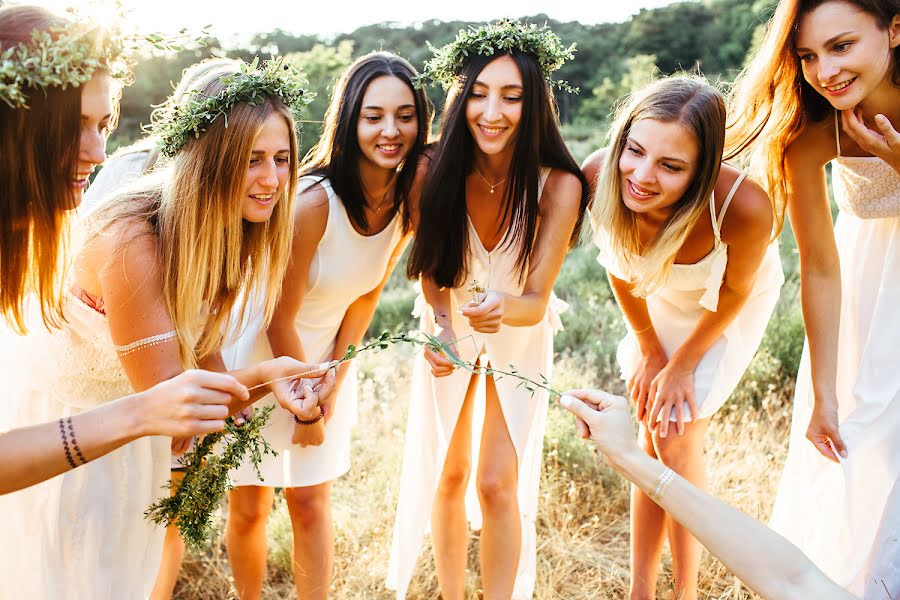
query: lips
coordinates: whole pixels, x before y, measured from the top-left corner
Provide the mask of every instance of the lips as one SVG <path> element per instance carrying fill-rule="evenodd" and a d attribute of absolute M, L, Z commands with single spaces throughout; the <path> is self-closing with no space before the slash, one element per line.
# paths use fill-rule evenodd
<path fill-rule="evenodd" d="M 626 180 L 626 188 L 631 196 L 638 200 L 646 200 L 657 195 L 657 193 L 638 186 L 629 180 Z"/>
<path fill-rule="evenodd" d="M 502 134 L 508 128 L 504 127 L 491 127 L 479 124 L 478 126 L 480 130 L 485 136 L 490 137 L 496 137 Z"/>
<path fill-rule="evenodd" d="M 853 83 L 854 83 L 857 78 L 858 77 L 854 77 L 832 86 L 821 86 L 831 94 L 836 94 L 840 93 L 845 90 Z"/>
<path fill-rule="evenodd" d="M 72 186 L 76 189 L 85 189 L 89 182 L 89 177 L 90 173 L 83 173 L 81 174 L 76 174 L 72 179 Z"/>
<path fill-rule="evenodd" d="M 250 194 L 249 197 L 259 204 L 263 206 L 268 206 L 273 202 L 274 198 L 274 194 Z"/>
<path fill-rule="evenodd" d="M 390 156 L 394 156 L 400 153 L 402 145 L 398 144 L 380 144 L 375 147 L 383 154 Z"/>

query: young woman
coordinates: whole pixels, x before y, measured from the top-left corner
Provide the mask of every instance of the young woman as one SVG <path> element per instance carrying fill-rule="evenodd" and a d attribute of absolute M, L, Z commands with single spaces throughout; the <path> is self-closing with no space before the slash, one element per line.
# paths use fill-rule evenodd
<path fill-rule="evenodd" d="M 17 360 L 4 366 L 11 391 L 8 409 L 15 423 L 23 425 L 71 415 L 135 388 L 144 389 L 197 364 L 224 371 L 218 351 L 229 312 L 250 285 L 264 286 L 276 295 L 288 259 L 290 240 L 290 211 L 282 197 L 293 194 L 296 144 L 294 118 L 299 87 L 293 76 L 276 62 L 256 71 L 234 72 L 204 85 L 200 105 L 169 112 L 160 123 L 160 138 L 172 157 L 169 167 L 105 204 L 86 224 L 85 243 L 77 255 L 65 306 L 68 323 L 56 332 L 34 332 L 14 348 Z M 0 559 L 18 577 L 3 579 L 0 596 L 120 598 L 149 595 L 157 570 L 163 531 L 144 520 L 144 509 L 160 495 L 168 474 L 170 439 L 154 438 L 136 441 L 84 467 L 3 499 L 3 531 L 15 544 L 4 545 Z M 290 382 L 267 385 L 270 380 L 304 372 L 308 366 L 285 356 L 233 373 L 257 398 L 274 387 L 287 406 L 298 411 L 303 400 L 314 403 L 318 398 Z M 194 111 L 216 115 L 201 131 Z"/>
<path fill-rule="evenodd" d="M 40 312 L 37 328 L 62 323 L 62 265 L 67 265 L 68 211 L 80 202 L 87 175 L 104 160 L 106 136 L 114 120 L 119 84 L 111 78 L 107 67 L 113 59 L 90 41 L 106 33 L 88 23 L 78 24 L 89 33 L 65 33 L 36 44 L 32 35 L 45 36 L 51 28 L 74 29 L 77 25 L 38 7 L 24 5 L 0 8 L 0 50 L 14 53 L 4 62 L 3 89 L 0 95 L 0 139 L 4 148 L 17 148 L 16 152 L 0 152 L 0 311 L 14 332 L 23 333 L 30 313 Z M 142 392 L 72 417 L 62 435 L 57 421 L 0 433 L 0 494 L 15 491 L 50 478 L 146 435 L 187 436 L 221 430 L 228 412 L 236 410 L 235 403 L 247 400 L 247 389 L 230 376 L 194 370 Z M 104 68 L 76 72 L 71 65 L 56 64 L 57 52 L 78 37 L 85 55 L 94 56 Z M 58 83 L 32 80 L 26 73 L 25 61 L 56 70 Z M 66 456 L 64 449 L 70 438 L 78 441 L 81 456 Z M 213 404 L 231 404 L 231 408 L 213 408 Z"/>
<path fill-rule="evenodd" d="M 592 215 L 596 245 L 630 332 L 619 345 L 618 360 L 641 425 L 641 439 L 644 450 L 699 487 L 706 483 L 702 441 L 711 417 L 730 395 L 757 349 L 776 302 L 783 279 L 777 248 L 773 243 L 773 211 L 768 196 L 742 173 L 721 162 L 725 129 L 724 98 L 710 85 L 696 78 L 660 79 L 634 94 L 614 125 L 610 147 L 590 155 L 584 166 L 585 174 L 596 186 Z M 638 487 L 632 493 L 632 570 L 631 599 L 655 598 L 660 555 L 666 535 L 672 552 L 676 598 L 696 599 L 701 548 L 689 531 L 674 521 Z"/>
<path fill-rule="evenodd" d="M 795 543 L 831 577 L 859 596 L 884 597 L 885 587 L 900 593 L 900 546 L 896 542 L 900 520 L 887 518 L 886 504 L 900 477 L 900 378 L 893 357 L 900 332 L 895 306 L 900 304 L 900 126 L 900 3 L 896 0 L 833 0 L 805 2 L 793 0 L 780 2 L 762 46 L 733 89 L 733 112 L 742 118 L 730 126 L 727 151 L 734 154 L 756 146 L 764 160 L 773 196 L 787 207 L 799 249 L 803 311 L 808 340 L 798 376 L 789 453 L 772 517 L 772 526 Z M 834 227 L 826 189 L 825 166 L 831 162 L 834 197 L 840 210 Z"/>
<path fill-rule="evenodd" d="M 423 282 L 422 330 L 454 345 L 463 359 L 504 368 L 511 364 L 532 380 L 551 376 L 553 331 L 559 323 L 551 289 L 569 245 L 576 236 L 588 199 L 586 182 L 560 137 L 553 96 L 541 66 L 556 36 L 542 27 L 537 46 L 520 43 L 490 56 L 478 52 L 502 39 L 521 40 L 531 29 L 507 20 L 475 31 L 473 40 L 462 31 L 450 51 L 438 50 L 438 56 L 464 55 L 453 48 L 468 48 L 468 55 L 454 72 L 442 121 L 442 132 L 421 194 L 421 208 L 408 273 Z M 467 519 L 481 529 L 481 580 L 485 598 L 530 598 L 535 583 L 536 549 L 535 521 L 547 397 L 546 392 L 530 393 L 511 378 L 482 377 L 454 368 L 446 356 L 426 350 L 415 365 L 388 585 L 404 598 L 430 518 L 438 580 L 443 599 L 464 598 L 467 545 Z M 478 503 L 465 502 L 471 467 L 477 464 Z M 466 289 L 476 280 L 486 291 L 475 296 Z"/>
<path fill-rule="evenodd" d="M 291 260 L 272 322 L 262 333 L 259 322 L 235 349 L 236 365 L 251 364 L 272 355 L 325 360 L 342 358 L 349 344 L 358 345 L 370 323 L 381 291 L 410 238 L 408 204 L 420 154 L 427 141 L 432 115 L 424 92 L 414 84 L 417 74 L 408 61 L 386 52 L 376 52 L 357 59 L 341 76 L 325 119 L 323 136 L 301 169 L 300 193 L 294 205 L 295 224 Z M 260 597 L 266 565 L 266 522 L 273 500 L 273 487 L 283 487 L 294 533 L 294 573 L 298 598 L 326 598 L 333 568 L 333 534 L 330 512 L 330 482 L 350 470 L 350 430 L 356 420 L 357 390 L 355 369 L 346 364 L 340 369 L 333 409 L 314 408 L 299 420 L 287 411 L 276 411 L 265 436 L 279 455 L 263 459 L 261 480 L 252 469 L 241 469 L 233 478 L 238 487 L 230 495 L 226 543 L 238 593 L 242 599 Z"/>

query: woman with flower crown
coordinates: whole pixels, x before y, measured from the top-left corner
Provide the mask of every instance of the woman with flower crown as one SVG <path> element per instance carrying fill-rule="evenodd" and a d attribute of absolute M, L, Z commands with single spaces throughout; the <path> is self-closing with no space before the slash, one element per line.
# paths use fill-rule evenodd
<path fill-rule="evenodd" d="M 67 324 L 57 332 L 28 335 L 15 349 L 20 358 L 3 380 L 13 382 L 9 409 L 15 423 L 25 424 L 77 413 L 131 388 L 142 389 L 196 365 L 224 371 L 219 351 L 230 312 L 252 285 L 269 290 L 275 298 L 290 252 L 290 210 L 284 198 L 293 195 L 296 158 L 295 114 L 304 104 L 298 74 L 275 61 L 259 69 L 254 65 L 211 78 L 197 95 L 168 108 L 155 119 L 161 151 L 171 159 L 166 167 L 109 200 L 85 222 L 84 243 L 76 257 L 66 304 Z M 158 568 L 163 531 L 144 520 L 144 509 L 164 492 L 170 453 L 168 437 L 138 440 L 82 468 L 3 499 L 3 531 L 18 543 L 0 549 L 2 563 L 18 576 L 0 581 L 3 597 L 52 598 L 120 598 L 149 596 Z M 267 382 L 307 371 L 309 366 L 284 356 L 232 373 L 247 388 L 258 387 L 250 401 L 273 389 L 284 404 L 299 413 L 302 403 L 317 403 L 316 391 L 295 381 Z M 334 377 L 327 377 L 319 391 L 326 395 Z M 271 315 L 274 300 L 265 307 Z"/>
<path fill-rule="evenodd" d="M 802 304 L 807 340 L 797 378 L 788 454 L 771 519 L 772 526 L 805 552 L 824 572 L 855 594 L 869 599 L 900 596 L 900 374 L 895 357 L 900 330 L 897 308 L 900 303 L 900 0 L 781 0 L 761 46 L 733 87 L 730 111 L 739 116 L 729 127 L 726 151 L 736 155 L 751 148 L 766 168 L 771 195 L 787 208 L 799 252 Z M 827 191 L 826 167 L 830 163 L 833 195 L 839 211 L 834 221 Z"/>
<path fill-rule="evenodd" d="M 552 287 L 570 243 L 576 239 L 588 199 L 588 185 L 561 139 L 549 77 L 572 54 L 550 30 L 508 20 L 459 33 L 455 42 L 437 51 L 425 74 L 451 87 L 442 119 L 442 131 L 422 190 L 416 235 L 408 267 L 410 277 L 421 278 L 423 297 L 417 302 L 422 330 L 453 346 L 463 360 L 480 361 L 484 367 L 514 365 L 521 374 L 534 380 L 551 376 L 553 331 L 559 328 L 559 302 L 552 296 Z M 485 598 L 531 598 L 535 582 L 536 552 L 535 519 L 548 395 L 543 389 L 532 393 L 512 380 L 455 371 L 447 356 L 426 349 L 415 363 L 397 513 L 387 585 L 404 598 L 430 521 L 435 563 L 443 599 L 464 598 L 467 548 L 467 520 L 481 529 L 481 580 Z M 470 479 L 471 466 L 477 465 L 477 475 Z"/>
<path fill-rule="evenodd" d="M 324 122 L 324 133 L 300 169 L 299 194 L 293 206 L 295 222 L 291 259 L 273 317 L 267 329 L 256 318 L 229 354 L 235 366 L 254 363 L 275 354 L 324 361 L 343 358 L 349 345 L 358 345 L 371 321 L 380 293 L 411 236 L 408 207 L 419 157 L 430 133 L 431 111 L 423 90 L 415 85 L 416 71 L 406 60 L 386 52 L 375 52 L 357 59 L 340 77 Z M 260 597 L 266 564 L 266 522 L 272 506 L 274 487 L 282 487 L 293 527 L 294 556 L 293 567 L 298 598 L 325 598 L 328 594 L 333 566 L 334 545 L 330 509 L 330 482 L 350 470 L 350 430 L 356 420 L 357 389 L 355 369 L 347 363 L 339 370 L 334 398 L 327 409 L 312 406 L 307 414 L 298 417 L 277 409 L 264 435 L 279 455 L 265 457 L 259 467 L 262 478 L 252 468 L 242 468 L 232 476 L 237 488 L 230 493 L 226 543 L 238 594 L 243 599 Z"/>
<path fill-rule="evenodd" d="M 63 321 L 63 265 L 68 264 L 68 213 L 80 202 L 88 173 L 103 160 L 106 137 L 113 124 L 122 71 L 119 46 L 124 39 L 87 21 L 74 22 L 37 7 L 23 5 L 0 8 L 0 49 L 4 50 L 0 80 L 0 136 L 4 148 L 16 147 L 16 152 L 0 152 L 0 310 L 12 331 L 3 335 L 23 334 L 30 328 L 58 327 Z M 138 438 L 149 435 L 186 436 L 222 430 L 225 416 L 247 400 L 247 388 L 226 374 L 192 370 L 146 390 L 55 422 L 24 427 L 0 434 L 0 495 L 25 488 L 106 454 Z M 0 411 L 0 418 L 6 421 L 7 411 Z M 3 364 L 17 358 L 13 353 Z"/>

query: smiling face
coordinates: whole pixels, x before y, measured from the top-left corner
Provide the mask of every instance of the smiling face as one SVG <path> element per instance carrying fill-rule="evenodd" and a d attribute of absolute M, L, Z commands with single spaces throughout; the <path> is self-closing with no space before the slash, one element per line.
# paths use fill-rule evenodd
<path fill-rule="evenodd" d="M 679 122 L 665 122 L 645 117 L 633 123 L 618 163 L 623 202 L 631 210 L 638 213 L 647 213 L 665 211 L 681 199 L 691 184 L 696 173 L 699 151 L 696 138 Z"/>
<path fill-rule="evenodd" d="M 849 3 L 837 0 L 824 3 L 804 14 L 799 20 L 795 46 L 801 62 L 804 78 L 816 91 L 822 95 L 839 111 L 854 108 L 874 90 L 885 83 L 890 84 L 891 62 L 891 49 L 900 45 L 900 17 L 895 17 L 894 26 L 889 30 L 884 29 L 874 16 Z"/>
<path fill-rule="evenodd" d="M 253 144 L 245 180 L 245 188 L 242 206 L 242 218 L 255 223 L 267 221 L 271 216 L 276 203 L 290 177 L 291 161 L 291 141 L 289 125 L 281 114 L 271 114 L 262 125 Z"/>
<path fill-rule="evenodd" d="M 361 159 L 383 169 L 395 170 L 409 154 L 415 144 L 418 128 L 417 116 L 414 96 L 408 85 L 396 76 L 381 76 L 372 80 L 367 87 L 361 103 L 357 125 L 357 139 L 361 155 Z"/>
<path fill-rule="evenodd" d="M 507 54 L 488 63 L 478 75 L 466 101 L 466 117 L 469 130 L 479 150 L 489 155 L 513 150 L 522 114 L 523 90 L 522 76 L 514 60 Z"/>
<path fill-rule="evenodd" d="M 72 195 L 73 207 L 77 207 L 80 203 L 90 175 L 96 166 L 102 164 L 106 158 L 106 146 L 113 110 L 113 80 L 106 72 L 98 72 L 82 87 L 81 98 L 81 116 L 79 149 L 76 172 L 72 174 Z"/>

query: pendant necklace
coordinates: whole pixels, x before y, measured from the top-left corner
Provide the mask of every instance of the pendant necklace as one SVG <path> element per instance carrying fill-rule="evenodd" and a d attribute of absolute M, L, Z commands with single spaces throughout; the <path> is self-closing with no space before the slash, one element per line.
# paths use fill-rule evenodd
<path fill-rule="evenodd" d="M 473 167 L 476 172 L 479 176 L 490 188 L 490 193 L 492 194 L 494 193 L 494 189 L 500 186 L 506 182 L 507 178 L 505 178 L 495 184 L 492 184 L 488 181 L 477 167 Z"/>

